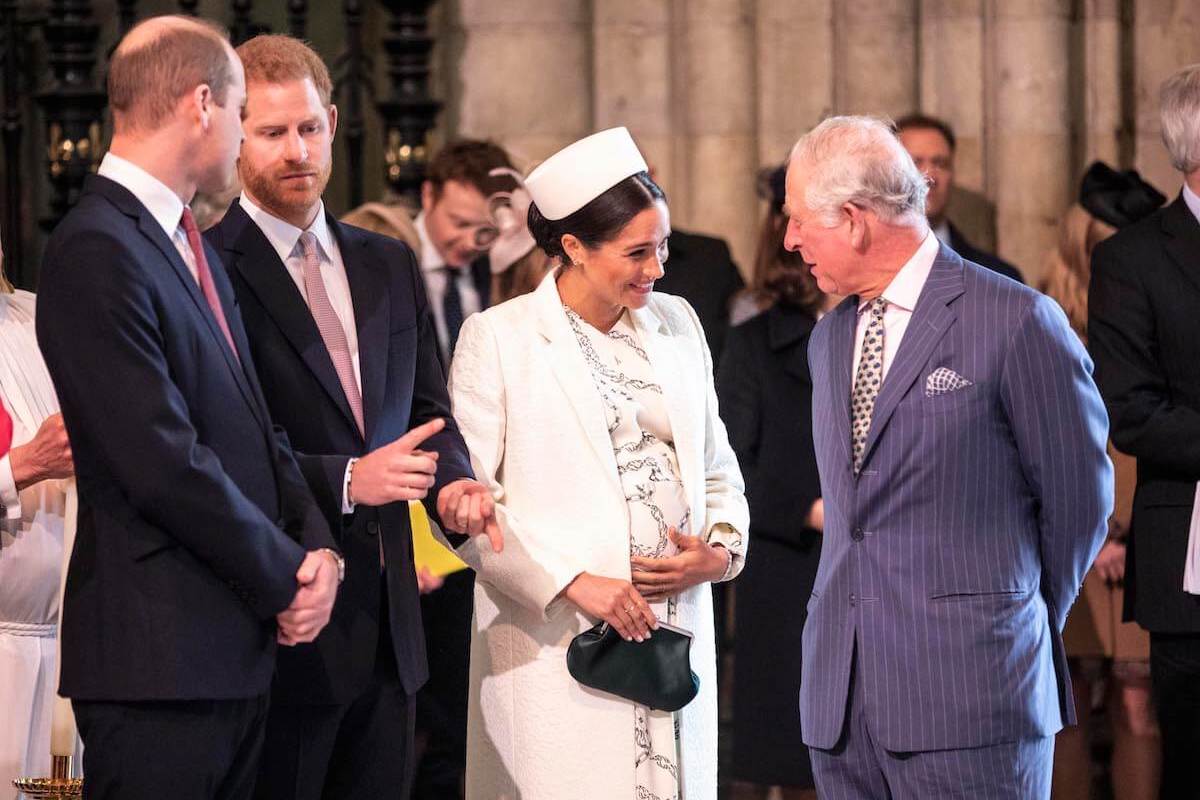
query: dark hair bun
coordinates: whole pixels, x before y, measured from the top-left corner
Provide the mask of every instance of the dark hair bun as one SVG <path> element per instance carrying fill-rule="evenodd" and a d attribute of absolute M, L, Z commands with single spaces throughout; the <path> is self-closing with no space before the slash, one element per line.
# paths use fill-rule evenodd
<path fill-rule="evenodd" d="M 538 246 L 551 258 L 558 258 L 564 265 L 570 261 L 562 246 L 562 237 L 568 234 L 575 236 L 589 249 L 597 247 L 617 237 L 622 229 L 637 215 L 666 197 L 661 188 L 643 171 L 626 178 L 562 220 L 547 220 L 534 203 L 530 204 L 527 220 L 529 229 Z"/>

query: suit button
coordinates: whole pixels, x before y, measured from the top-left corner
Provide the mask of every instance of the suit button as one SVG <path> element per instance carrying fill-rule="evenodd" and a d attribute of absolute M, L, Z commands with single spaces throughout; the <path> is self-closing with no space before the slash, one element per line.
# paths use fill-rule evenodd
<path fill-rule="evenodd" d="M 852 531 L 851 536 L 852 540 L 856 542 L 861 542 L 864 538 L 864 532 L 861 527 L 857 527 Z"/>
<path fill-rule="evenodd" d="M 367 533 L 372 536 L 379 536 L 379 526 L 378 522 L 374 521 L 369 521 L 366 527 Z"/>
<path fill-rule="evenodd" d="M 849 595 L 849 601 L 851 606 L 856 605 L 857 600 L 857 596 L 854 592 Z"/>

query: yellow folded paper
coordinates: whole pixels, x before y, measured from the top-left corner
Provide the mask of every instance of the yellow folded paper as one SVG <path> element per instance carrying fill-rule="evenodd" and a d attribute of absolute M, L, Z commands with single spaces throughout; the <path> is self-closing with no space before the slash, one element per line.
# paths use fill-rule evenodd
<path fill-rule="evenodd" d="M 434 575 L 442 577 L 467 568 L 466 564 L 451 551 L 442 545 L 433 535 L 429 518 L 422 503 L 410 500 L 409 505 L 413 542 L 415 564 L 417 569 L 428 568 Z"/>

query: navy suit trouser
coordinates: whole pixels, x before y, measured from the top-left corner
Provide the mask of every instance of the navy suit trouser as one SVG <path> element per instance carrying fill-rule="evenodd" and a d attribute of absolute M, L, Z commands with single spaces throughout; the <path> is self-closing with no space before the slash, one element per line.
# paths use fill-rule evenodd
<path fill-rule="evenodd" d="M 975 748 L 912 752 L 891 752 L 874 740 L 865 706 L 856 647 L 847 712 L 842 734 L 836 746 L 829 750 L 809 748 L 818 795 L 824 800 L 920 800 L 960 798 L 974 800 L 1048 800 L 1050 796 L 1054 737 L 1042 737 Z"/>

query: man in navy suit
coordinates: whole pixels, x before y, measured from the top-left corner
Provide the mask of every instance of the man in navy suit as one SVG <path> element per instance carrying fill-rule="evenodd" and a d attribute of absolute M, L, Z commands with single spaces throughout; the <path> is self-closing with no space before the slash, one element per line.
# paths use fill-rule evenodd
<path fill-rule="evenodd" d="M 785 245 L 801 253 L 824 291 L 848 296 L 813 329 L 809 353 L 814 388 L 813 430 L 824 505 L 824 541 L 802 646 L 801 725 L 821 795 L 832 798 L 1049 798 L 1054 733 L 1075 719 L 1060 632 L 1085 572 L 1105 538 L 1112 501 L 1112 471 L 1106 453 L 1107 421 L 1086 354 L 1058 307 L 1044 296 L 960 257 L 934 237 L 923 214 L 927 183 L 887 123 L 866 116 L 829 118 L 797 143 L 788 168 L 786 199 L 790 220 Z"/>
<path fill-rule="evenodd" d="M 433 501 L 447 485 L 482 500 L 487 490 L 473 480 L 468 453 L 451 416 L 432 318 L 412 250 L 395 239 L 342 224 L 326 213 L 321 197 L 330 176 L 338 110 L 331 103 L 332 81 L 320 57 L 300 40 L 272 34 L 252 39 L 237 49 L 248 76 L 244 136 L 239 165 L 244 193 L 209 235 L 232 278 L 268 404 L 295 447 L 300 464 L 345 552 L 348 576 L 327 629 L 315 643 L 280 656 L 257 794 L 258 798 L 358 798 L 407 797 L 411 774 L 415 693 L 428 677 L 408 508 L 409 500 L 426 500 L 431 518 L 439 519 Z"/>
<path fill-rule="evenodd" d="M 232 180 L 241 134 L 240 116 L 245 95 L 241 65 L 221 30 L 187 17 L 160 17 L 139 25 L 121 42 L 111 59 L 108 86 L 115 130 L 110 151 L 46 246 L 37 319 L 38 339 L 58 393 L 75 460 L 80 500 L 78 531 L 66 582 L 60 692 L 72 699 L 84 745 L 85 796 L 92 798 L 249 798 L 261 750 L 277 644 L 310 643 L 329 619 L 344 561 L 285 441 L 271 423 L 231 287 L 214 250 L 204 247 L 187 204 L 197 191 L 217 192 Z"/>

